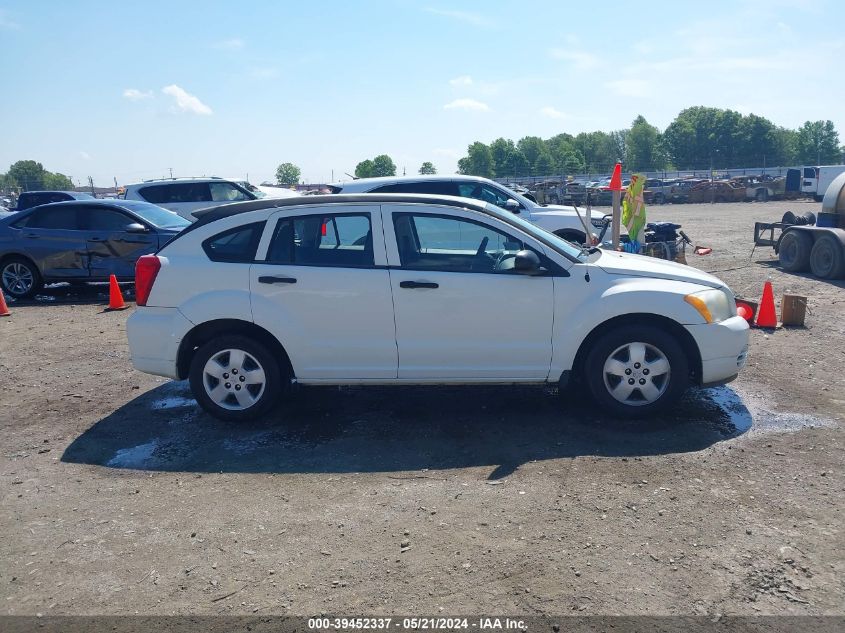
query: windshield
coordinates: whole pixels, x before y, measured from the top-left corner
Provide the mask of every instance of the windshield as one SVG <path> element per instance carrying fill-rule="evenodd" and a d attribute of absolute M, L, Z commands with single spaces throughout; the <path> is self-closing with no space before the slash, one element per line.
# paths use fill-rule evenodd
<path fill-rule="evenodd" d="M 126 204 L 122 206 L 131 211 L 149 223 L 160 228 L 166 228 L 181 229 L 191 224 L 191 222 L 171 211 L 152 204 L 138 202 L 133 204 Z"/>
<path fill-rule="evenodd" d="M 500 208 L 494 205 L 488 205 L 488 208 L 492 207 L 494 216 L 519 227 L 526 233 L 536 238 L 545 243 L 549 244 L 559 252 L 573 260 L 580 260 L 586 251 L 564 239 L 533 224 L 517 215 L 506 213 L 502 213 Z"/>

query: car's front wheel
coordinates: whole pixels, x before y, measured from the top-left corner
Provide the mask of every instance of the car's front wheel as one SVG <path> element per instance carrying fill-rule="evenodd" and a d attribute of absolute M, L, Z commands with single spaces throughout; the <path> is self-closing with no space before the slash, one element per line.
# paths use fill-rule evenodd
<path fill-rule="evenodd" d="M 44 286 L 38 268 L 30 261 L 21 257 L 15 257 L 5 261 L 0 268 L 0 283 L 5 293 L 19 299 L 30 297 L 34 295 Z"/>
<path fill-rule="evenodd" d="M 243 421 L 257 418 L 268 412 L 276 403 L 283 388 L 282 377 L 278 362 L 267 350 L 252 339 L 242 335 L 232 335 L 217 338 L 201 346 L 196 352 L 191 363 L 189 378 L 191 389 L 200 406 L 214 417 L 227 421 Z"/>
<path fill-rule="evenodd" d="M 592 346 L 587 356 L 584 368 L 586 383 L 594 399 L 601 408 L 615 416 L 632 418 L 645 417 L 663 410 L 677 400 L 689 384 L 689 367 L 683 348 L 672 335 L 655 327 L 644 325 L 636 325 L 612 330 L 601 336 Z"/>

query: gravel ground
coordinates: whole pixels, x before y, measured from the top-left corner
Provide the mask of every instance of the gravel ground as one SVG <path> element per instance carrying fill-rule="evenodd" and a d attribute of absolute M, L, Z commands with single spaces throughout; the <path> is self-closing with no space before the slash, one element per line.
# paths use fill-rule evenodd
<path fill-rule="evenodd" d="M 819 211 L 818 203 L 778 203 L 675 205 L 649 209 L 650 219 L 678 221 L 696 242 L 714 248 L 712 256 L 689 256 L 689 263 L 724 278 L 740 295 L 759 300 L 764 280 L 772 279 L 777 297 L 786 292 L 809 296 L 807 328 L 753 331 L 749 367 L 728 387 L 691 393 L 671 416 L 634 425 L 609 422 L 576 397 L 565 400 L 540 389 L 465 388 L 311 389 L 301 391 L 282 414 L 260 423 L 232 427 L 199 413 L 185 386 L 135 372 L 130 366 L 124 329 L 128 312 L 103 313 L 100 289 L 90 288 L 81 297 L 56 288 L 40 301 L 12 305 L 13 317 L 0 320 L 0 423 L 3 440 L 0 458 L 0 614 L 475 614 L 844 614 L 843 457 L 845 402 L 845 284 L 779 272 L 770 249 L 751 250 L 754 220 L 778 220 L 786 209 Z"/>

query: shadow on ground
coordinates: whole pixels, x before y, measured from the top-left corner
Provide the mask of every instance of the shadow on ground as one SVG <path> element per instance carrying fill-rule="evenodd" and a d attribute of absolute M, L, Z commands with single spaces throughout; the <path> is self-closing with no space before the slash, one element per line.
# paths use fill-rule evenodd
<path fill-rule="evenodd" d="M 25 299 L 16 299 L 10 296 L 5 297 L 10 307 L 67 304 L 83 305 L 100 304 L 108 305 L 109 299 L 109 286 L 108 282 L 88 283 L 83 282 L 72 284 L 63 282 L 47 285 L 33 297 Z M 121 291 L 125 301 L 134 300 L 134 284 L 121 284 Z"/>
<path fill-rule="evenodd" d="M 752 418 L 739 397 L 727 387 L 711 392 L 692 391 L 668 416 L 641 422 L 610 422 L 593 413 L 587 405 L 546 393 L 540 388 L 510 387 L 480 387 L 306 388 L 291 398 L 278 412 L 257 423 L 237 424 L 221 422 L 200 411 L 183 383 L 170 383 L 138 397 L 88 429 L 67 448 L 61 461 L 142 470 L 208 472 L 330 473 L 404 471 L 489 466 L 494 469 L 489 478 L 503 477 L 527 461 L 582 456 L 639 456 L 697 451 L 748 431 Z"/>

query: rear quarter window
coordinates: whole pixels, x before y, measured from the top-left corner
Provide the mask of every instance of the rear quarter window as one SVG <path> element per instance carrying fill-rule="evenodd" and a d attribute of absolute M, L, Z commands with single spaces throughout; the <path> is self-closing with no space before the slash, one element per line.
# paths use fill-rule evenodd
<path fill-rule="evenodd" d="M 235 263 L 252 263 L 255 259 L 256 250 L 266 222 L 257 222 L 232 228 L 206 239 L 202 244 L 203 249 L 211 261 Z"/>

